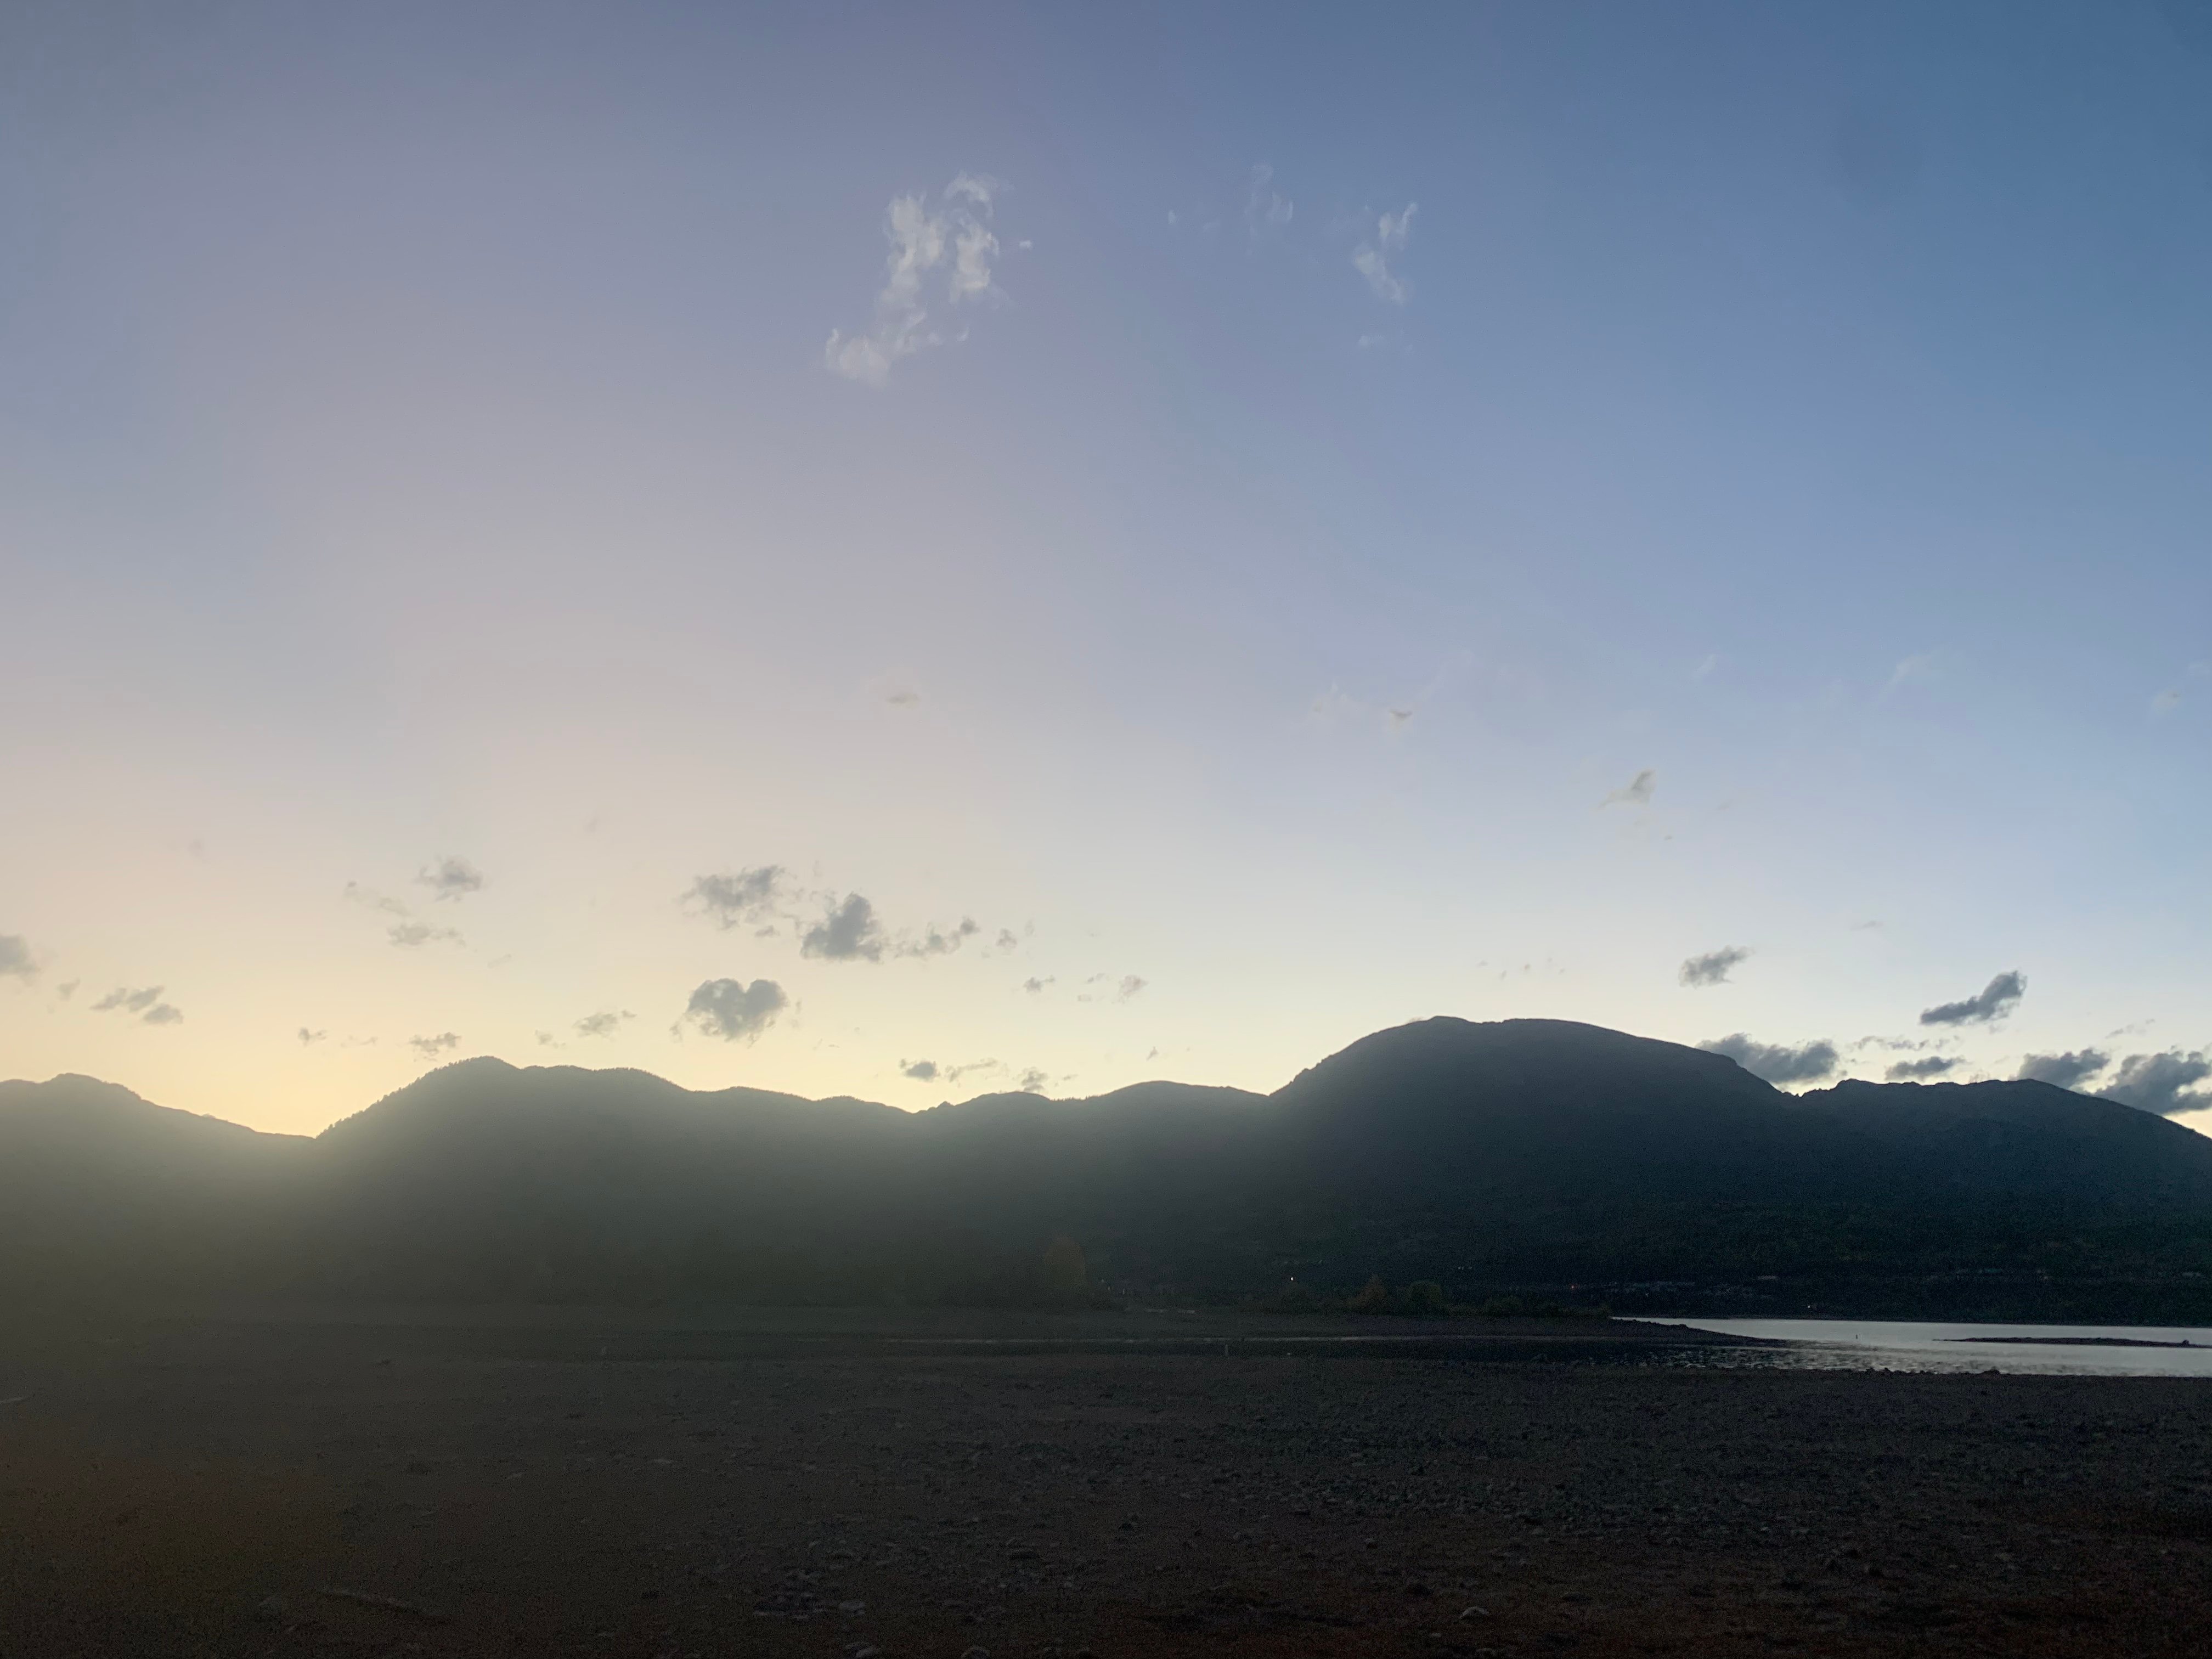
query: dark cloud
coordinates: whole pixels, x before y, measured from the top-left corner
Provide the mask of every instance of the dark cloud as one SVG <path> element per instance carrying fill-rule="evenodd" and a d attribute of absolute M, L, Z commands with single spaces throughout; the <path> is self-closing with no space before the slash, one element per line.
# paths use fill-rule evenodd
<path fill-rule="evenodd" d="M 2019 1079 L 2040 1081 L 2073 1091 L 2109 1066 L 2110 1055 L 2093 1048 L 2080 1051 L 2024 1056 L 2016 1075 Z"/>
<path fill-rule="evenodd" d="M 781 866 L 772 865 L 744 869 L 733 873 L 700 876 L 683 896 L 684 902 L 695 905 L 725 930 L 745 922 L 757 925 L 769 922 L 787 899 L 787 873 Z"/>
<path fill-rule="evenodd" d="M 392 945 L 404 948 L 416 948 L 430 943 L 465 944 L 464 937 L 452 927 L 437 927 L 417 920 L 409 920 L 392 924 L 386 935 Z"/>
<path fill-rule="evenodd" d="M 1041 1093 L 1049 1080 L 1048 1075 L 1041 1069 L 1030 1068 L 1023 1073 L 1018 1081 L 1021 1091 L 1031 1093 Z"/>
<path fill-rule="evenodd" d="M 857 894 L 848 894 L 842 902 L 830 907 L 822 921 L 808 928 L 801 937 L 802 955 L 832 960 L 864 960 L 880 963 L 888 941 L 869 901 Z"/>
<path fill-rule="evenodd" d="M 900 1068 L 902 1075 L 912 1079 L 927 1082 L 936 1080 L 939 1074 L 939 1068 L 934 1061 L 924 1059 L 909 1063 L 902 1061 Z"/>
<path fill-rule="evenodd" d="M 895 947 L 895 953 L 902 957 L 927 957 L 950 954 L 957 951 L 967 939 L 977 933 L 981 929 L 972 919 L 963 918 L 958 927 L 948 932 L 942 932 L 932 926 L 921 941 L 904 939 Z"/>
<path fill-rule="evenodd" d="M 1726 982 L 1732 970 L 1749 957 L 1752 952 L 1749 947 L 1728 946 L 1684 960 L 1678 971 L 1678 980 L 1684 987 L 1702 988 Z"/>
<path fill-rule="evenodd" d="M 297 1039 L 302 1046 L 312 1046 L 326 1039 L 328 1036 L 327 1030 L 315 1030 L 301 1025 L 297 1031 Z"/>
<path fill-rule="evenodd" d="M 178 1009 L 161 1000 L 164 988 L 157 986 L 138 989 L 116 988 L 92 1006 L 94 1012 L 117 1011 L 137 1015 L 143 1023 L 157 1025 L 165 1025 L 181 1022 L 183 1016 Z"/>
<path fill-rule="evenodd" d="M 788 1005 L 788 999 L 778 983 L 757 979 L 749 985 L 727 978 L 703 981 L 691 994 L 683 1019 L 704 1033 L 727 1041 L 753 1041 Z"/>
<path fill-rule="evenodd" d="M 1010 951 L 1018 947 L 1019 941 L 1017 936 L 1009 929 L 1001 928 L 997 934 L 996 947 L 1002 951 Z"/>
<path fill-rule="evenodd" d="M 1815 1080 L 1833 1074 L 1838 1065 L 1838 1049 L 1831 1041 L 1818 1040 L 1796 1047 L 1758 1043 L 1743 1033 L 1737 1033 L 1699 1045 L 1705 1050 L 1728 1056 L 1747 1071 L 1773 1085 Z"/>
<path fill-rule="evenodd" d="M 481 890 L 485 884 L 483 873 L 464 858 L 447 856 L 418 872 L 416 882 L 431 890 L 434 901 L 458 900 Z"/>
<path fill-rule="evenodd" d="M 426 1058 L 435 1058 L 438 1054 L 455 1049 L 461 1041 L 459 1036 L 450 1031 L 431 1036 L 416 1036 L 409 1039 L 411 1047 Z"/>
<path fill-rule="evenodd" d="M 1946 1075 L 1954 1070 L 1960 1062 L 1954 1057 L 1929 1054 L 1917 1059 L 1896 1062 L 1887 1068 L 1886 1078 L 1892 1082 L 1917 1080 Z"/>
<path fill-rule="evenodd" d="M 1626 785 L 1609 793 L 1601 804 L 1601 807 L 1618 804 L 1640 807 L 1649 804 L 1656 790 L 1656 774 L 1655 769 L 1647 769 L 1639 772 Z"/>
<path fill-rule="evenodd" d="M 1978 994 L 1963 1000 L 1937 1005 L 1923 1011 L 1918 1018 L 1922 1025 L 1989 1024 L 2000 1020 L 2013 1012 L 2025 993 L 2026 981 L 2023 974 L 2014 971 L 1997 975 Z"/>
<path fill-rule="evenodd" d="M 593 1013 L 574 1022 L 573 1029 L 579 1036 L 591 1038 L 610 1037 L 616 1034 L 623 1022 L 635 1018 L 634 1012 L 626 1010 L 619 1012 L 607 1011 Z"/>
<path fill-rule="evenodd" d="M 2163 1115 L 2212 1108 L 2212 1091 L 2198 1086 L 2212 1077 L 2212 1059 L 2204 1053 L 2173 1050 L 2164 1053 L 2127 1056 L 2110 1085 L 2097 1091 L 2099 1097 Z"/>
<path fill-rule="evenodd" d="M 27 940 L 21 936 L 0 934 L 0 977 L 18 977 L 27 980 L 34 976 L 39 970 L 33 960 Z"/>

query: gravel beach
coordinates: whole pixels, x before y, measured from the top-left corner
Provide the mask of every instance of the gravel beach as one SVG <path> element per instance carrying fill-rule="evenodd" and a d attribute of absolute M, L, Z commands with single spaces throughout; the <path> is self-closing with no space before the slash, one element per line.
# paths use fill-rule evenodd
<path fill-rule="evenodd" d="M 519 1310 L 23 1324 L 0 1346 L 0 1654 L 447 1654 L 1018 1656 L 1968 1652 L 2082 1655 L 2212 1652 L 2212 1385 L 2187 1380 L 1727 1369 L 1702 1364 L 1698 1334 L 1591 1321 L 1424 1327 L 1158 1312 L 1073 1316 L 738 1312 L 714 1316 Z"/>

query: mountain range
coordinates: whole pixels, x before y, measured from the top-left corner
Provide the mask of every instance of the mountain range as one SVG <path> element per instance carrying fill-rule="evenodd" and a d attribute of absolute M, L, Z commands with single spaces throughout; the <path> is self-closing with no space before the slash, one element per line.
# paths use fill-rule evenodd
<path fill-rule="evenodd" d="M 913 1113 L 844 1097 L 818 1101 L 748 1089 L 691 1092 L 646 1073 L 466 1060 L 439 1069 L 313 1138 L 267 1134 L 156 1105 L 92 1078 L 0 1083 L 0 1292 L 52 1296 L 276 1296 L 563 1299 L 1018 1300 L 1072 1291 L 1040 1268 L 1051 1240 L 1074 1240 L 1096 1288 L 1220 1298 L 1340 1293 L 1368 1279 L 1434 1280 L 1461 1298 L 1526 1285 L 1610 1286 L 1613 1300 L 1737 1293 L 1894 1303 L 1903 1286 L 1936 1284 L 1951 1301 L 1990 1280 L 2075 1310 L 2198 1297 L 2212 1253 L 2212 1140 L 2148 1113 L 2036 1082 L 1842 1085 L 1793 1097 L 1719 1054 L 1565 1021 L 1433 1018 L 1376 1033 L 1321 1061 L 1271 1095 L 1155 1081 L 1080 1100 L 999 1093 Z"/>

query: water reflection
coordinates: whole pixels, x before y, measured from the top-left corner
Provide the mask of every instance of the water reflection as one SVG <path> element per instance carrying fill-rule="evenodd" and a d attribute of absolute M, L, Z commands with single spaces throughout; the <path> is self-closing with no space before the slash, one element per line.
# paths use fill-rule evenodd
<path fill-rule="evenodd" d="M 1670 1356 L 1670 1363 L 1704 1367 L 1855 1370 L 2083 1375 L 2212 1376 L 2212 1328 L 1955 1323 L 1812 1319 L 1690 1318 L 1650 1322 L 1688 1326 L 1699 1330 L 1788 1343 L 1788 1347 L 1684 1349 Z"/>

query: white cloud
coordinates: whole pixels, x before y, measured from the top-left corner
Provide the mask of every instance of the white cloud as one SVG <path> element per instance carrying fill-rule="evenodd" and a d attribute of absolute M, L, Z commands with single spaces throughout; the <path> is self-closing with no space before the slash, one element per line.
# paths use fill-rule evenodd
<path fill-rule="evenodd" d="M 1379 216 L 1375 235 L 1362 241 L 1354 252 L 1352 262 L 1356 270 L 1364 278 L 1376 297 L 1389 304 L 1403 307 L 1409 298 L 1410 290 L 1407 283 L 1390 271 L 1389 260 L 1407 248 L 1418 204 L 1410 203 L 1396 215 L 1386 211 Z"/>
<path fill-rule="evenodd" d="M 884 234 L 890 246 L 884 287 L 877 297 L 873 323 L 866 332 L 849 336 L 834 329 L 824 349 L 825 367 L 846 378 L 874 386 L 885 385 L 895 362 L 945 343 L 946 337 L 933 322 L 924 297 L 931 273 L 944 272 L 946 301 L 951 305 L 1005 297 L 994 282 L 994 267 L 1001 250 L 991 222 L 999 184 L 988 177 L 963 173 L 952 179 L 933 210 L 921 194 L 905 194 L 894 198 L 886 213 Z"/>

